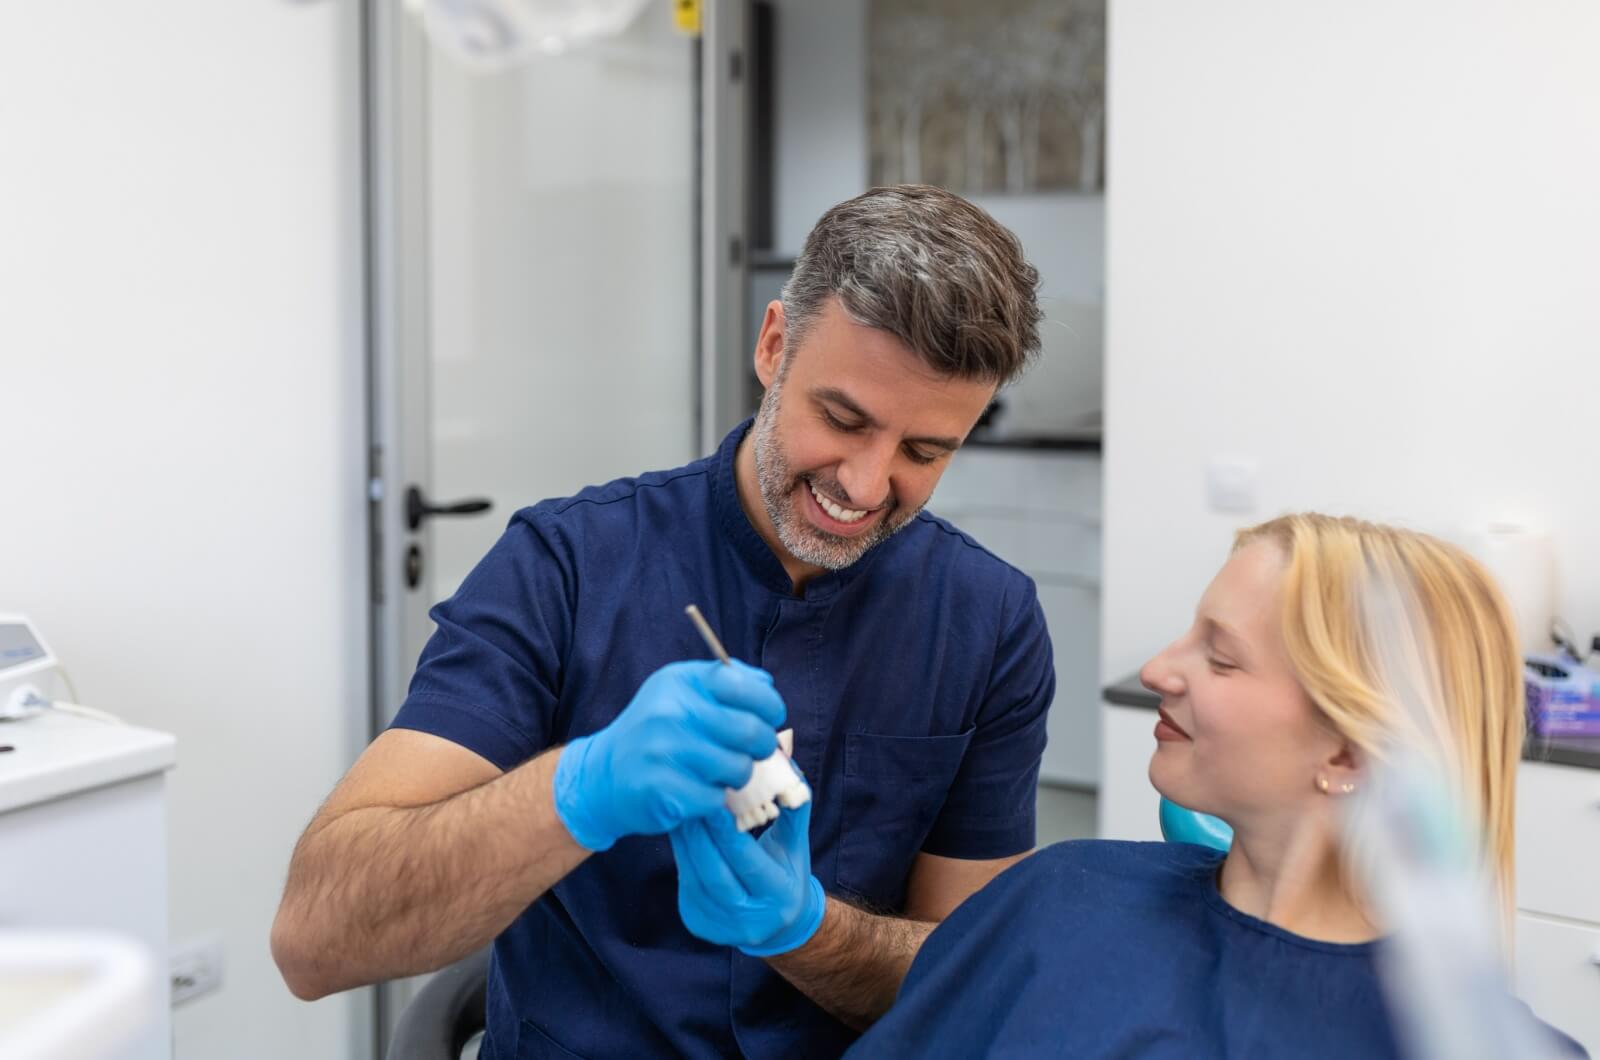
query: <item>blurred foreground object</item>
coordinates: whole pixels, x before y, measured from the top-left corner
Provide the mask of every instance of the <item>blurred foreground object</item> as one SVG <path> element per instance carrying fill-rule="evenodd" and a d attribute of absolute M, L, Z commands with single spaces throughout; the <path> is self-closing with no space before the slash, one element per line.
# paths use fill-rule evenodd
<path fill-rule="evenodd" d="M 135 942 L 112 935 L 78 933 L 0 932 L 0 1055 L 12 1060 L 90 1060 L 121 1055 L 143 1029 L 156 996 L 157 966 L 151 955 Z"/>
<path fill-rule="evenodd" d="M 1348 803 L 1345 818 L 1346 844 L 1380 920 L 1389 933 L 1379 961 L 1384 985 L 1406 1054 L 1421 1060 L 1494 1060 L 1506 1057 L 1538 1059 L 1568 1055 L 1515 998 L 1508 979 L 1506 932 L 1511 925 L 1495 894 L 1480 829 L 1468 809 L 1468 786 L 1445 750 L 1438 726 L 1448 716 L 1427 615 L 1414 587 L 1395 578 L 1392 571 L 1371 571 L 1373 584 L 1362 601 L 1368 644 L 1383 694 L 1391 700 L 1394 715 L 1381 752 L 1368 760 L 1369 776 Z"/>

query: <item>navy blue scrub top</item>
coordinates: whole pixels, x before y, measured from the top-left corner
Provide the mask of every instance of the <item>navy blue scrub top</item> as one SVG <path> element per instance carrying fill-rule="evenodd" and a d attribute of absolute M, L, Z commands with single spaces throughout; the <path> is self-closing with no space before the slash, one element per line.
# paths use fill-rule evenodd
<path fill-rule="evenodd" d="M 608 725 L 651 672 L 670 662 L 708 656 L 683 607 L 697 603 L 732 655 L 770 671 L 787 704 L 796 758 L 816 792 L 811 833 L 814 872 L 830 893 L 889 912 L 903 908 L 908 873 L 919 851 L 950 858 L 992 859 L 1027 851 L 1034 843 L 1036 779 L 1054 681 L 1050 642 L 1032 581 L 927 511 L 850 567 L 812 579 L 798 598 L 783 567 L 749 522 L 736 495 L 733 460 L 747 421 L 712 456 L 678 469 L 615 482 L 522 510 L 453 597 L 433 609 L 436 627 L 394 726 L 441 735 L 509 771 L 542 751 Z M 666 836 L 628 837 L 588 860 L 528 909 L 496 940 L 490 969 L 486 1057 L 836 1056 L 856 1037 L 755 958 L 692 938 L 677 914 L 675 868 Z"/>
<path fill-rule="evenodd" d="M 893 1007 L 848 1053 L 851 1060 L 993 1057 L 1133 1057 L 1181 1060 L 1234 1057 L 1388 1058 L 1401 1056 L 1374 961 L 1382 943 L 1332 944 L 1301 937 L 1232 908 L 1220 896 L 1215 879 L 1224 854 L 1191 844 L 1078 841 L 1053 845 L 1009 869 L 961 906 L 930 935 L 915 959 Z M 1577 1043 L 1545 1027 L 1558 1051 L 1584 1056 Z"/>

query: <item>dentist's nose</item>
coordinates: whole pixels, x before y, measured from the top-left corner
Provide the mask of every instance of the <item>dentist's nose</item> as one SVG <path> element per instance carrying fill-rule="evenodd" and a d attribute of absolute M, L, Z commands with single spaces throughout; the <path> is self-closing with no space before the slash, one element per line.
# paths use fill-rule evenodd
<path fill-rule="evenodd" d="M 877 445 L 854 453 L 839 465 L 836 475 L 838 483 L 848 494 L 849 506 L 859 510 L 873 510 L 885 504 L 892 494 L 891 477 L 894 448 L 884 445 Z"/>

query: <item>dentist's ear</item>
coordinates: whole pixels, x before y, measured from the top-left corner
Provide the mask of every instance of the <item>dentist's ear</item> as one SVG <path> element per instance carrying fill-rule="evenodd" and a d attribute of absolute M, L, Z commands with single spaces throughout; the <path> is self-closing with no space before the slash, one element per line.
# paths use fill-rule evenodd
<path fill-rule="evenodd" d="M 754 367 L 758 378 L 764 388 L 770 389 L 779 372 L 785 348 L 786 321 L 782 302 L 774 299 L 766 306 L 754 353 Z"/>

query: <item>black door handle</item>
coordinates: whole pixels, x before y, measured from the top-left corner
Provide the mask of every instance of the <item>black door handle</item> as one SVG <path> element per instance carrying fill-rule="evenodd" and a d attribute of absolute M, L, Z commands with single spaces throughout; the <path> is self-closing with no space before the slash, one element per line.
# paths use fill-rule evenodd
<path fill-rule="evenodd" d="M 434 516 L 453 516 L 478 514 L 490 510 L 492 503 L 489 499 L 478 498 L 438 505 L 429 502 L 417 486 L 410 486 L 406 492 L 405 509 L 408 528 L 413 532 L 418 530 L 425 519 Z"/>

